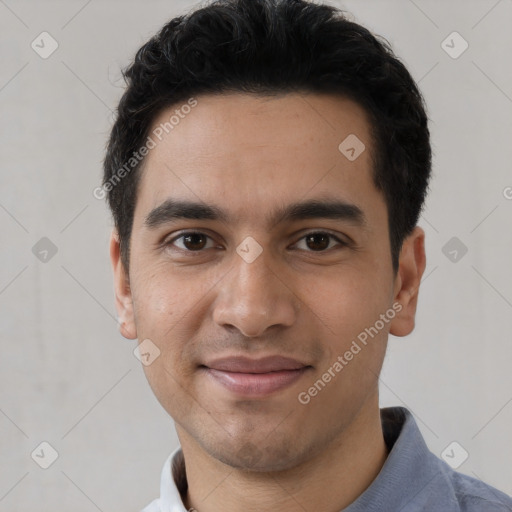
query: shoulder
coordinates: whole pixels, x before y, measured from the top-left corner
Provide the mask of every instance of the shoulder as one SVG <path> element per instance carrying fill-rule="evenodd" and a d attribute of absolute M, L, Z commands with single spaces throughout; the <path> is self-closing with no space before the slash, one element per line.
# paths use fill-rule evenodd
<path fill-rule="evenodd" d="M 485 510 L 485 512 L 512 512 L 512 498 L 503 492 L 477 479 L 461 473 L 454 471 L 450 468 L 447 475 L 451 483 L 456 501 L 459 505 L 461 512 L 480 512 Z"/>
<path fill-rule="evenodd" d="M 385 510 L 453 512 L 512 512 L 512 498 L 506 494 L 476 478 L 456 471 L 445 461 L 434 454 L 427 446 L 411 412 L 402 407 L 381 409 L 384 438 L 390 450 L 387 460 L 376 483 L 371 486 L 363 505 L 385 496 L 393 508 L 389 507 Z M 353 509 L 354 511 L 379 510 L 381 509 L 366 506 Z"/>

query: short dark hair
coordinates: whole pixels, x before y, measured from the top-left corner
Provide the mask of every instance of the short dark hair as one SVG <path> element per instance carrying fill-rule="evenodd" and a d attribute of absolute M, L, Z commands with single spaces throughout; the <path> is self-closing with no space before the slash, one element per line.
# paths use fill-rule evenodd
<path fill-rule="evenodd" d="M 174 18 L 137 51 L 134 61 L 123 72 L 127 87 L 120 101 L 105 156 L 103 185 L 120 239 L 121 260 L 128 271 L 130 239 L 142 161 L 134 161 L 133 169 L 127 171 L 126 164 L 145 142 L 156 116 L 163 110 L 198 95 L 237 92 L 270 96 L 290 92 L 338 94 L 353 100 L 365 109 L 371 121 L 373 181 L 384 196 L 387 205 L 393 270 L 397 271 L 400 251 L 404 240 L 416 226 L 426 196 L 431 169 L 431 147 L 424 102 L 418 87 L 406 68 L 397 58 L 386 40 L 347 18 L 339 9 L 302 0 L 218 0 L 188 14 Z"/>

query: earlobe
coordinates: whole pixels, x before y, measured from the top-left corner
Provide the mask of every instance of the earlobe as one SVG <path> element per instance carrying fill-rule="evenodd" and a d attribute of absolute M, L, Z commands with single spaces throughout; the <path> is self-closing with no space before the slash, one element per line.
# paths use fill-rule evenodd
<path fill-rule="evenodd" d="M 392 320 L 390 328 L 390 333 L 396 336 L 405 336 L 409 334 L 413 331 L 415 324 L 415 320 L 420 282 L 426 266 L 425 245 L 425 234 L 422 228 L 417 226 L 409 236 L 405 239 L 400 253 L 399 266 L 395 282 L 395 293 L 394 302 L 400 304 L 401 308 L 399 314 Z"/>
<path fill-rule="evenodd" d="M 119 239 L 118 233 L 113 229 L 110 240 L 110 256 L 114 278 L 115 302 L 118 318 L 120 332 L 126 339 L 136 339 L 137 335 L 134 316 L 133 304 L 129 279 L 121 259 Z"/>

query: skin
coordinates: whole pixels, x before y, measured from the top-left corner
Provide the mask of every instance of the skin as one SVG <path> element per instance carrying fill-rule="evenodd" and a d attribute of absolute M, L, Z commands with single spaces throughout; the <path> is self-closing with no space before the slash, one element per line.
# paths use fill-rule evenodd
<path fill-rule="evenodd" d="M 386 203 L 372 180 L 371 142 L 367 113 L 353 101 L 333 95 L 289 94 L 272 98 L 232 93 L 224 95 L 198 97 L 198 106 L 146 156 L 134 217 L 129 276 L 121 263 L 117 233 L 113 232 L 110 250 L 115 279 L 116 305 L 125 338 L 152 341 L 162 353 L 144 370 L 155 395 L 174 420 L 186 463 L 189 488 L 184 504 L 201 512 L 230 511 L 339 511 L 355 500 L 378 474 L 388 455 L 381 428 L 378 395 L 378 377 L 385 355 L 388 333 L 403 337 L 413 330 L 420 280 L 425 268 L 424 232 L 418 226 L 404 242 L 397 274 L 392 269 Z M 206 361 L 231 354 L 258 358 L 268 355 L 286 355 L 311 366 L 294 384 L 263 398 L 239 397 L 213 381 L 199 367 Z M 318 200 L 337 199 L 357 206 L 365 214 L 365 225 L 346 219 L 318 218 L 268 223 L 267 215 L 279 207 L 313 198 Z M 395 302 L 402 309 L 306 406 L 297 400 L 299 393 L 308 390 L 366 328 L 372 326 Z M 169 198 L 205 202 L 226 210 L 227 221 L 179 219 L 151 228 L 143 222 L 151 211 Z M 355 161 L 349 161 L 337 148 L 349 134 L 355 134 L 367 147 Z M 250 235 L 262 247 L 262 253 L 249 264 L 235 250 Z M 199 231 L 209 238 L 199 238 L 201 250 L 177 237 L 187 230 Z M 348 244 L 329 238 L 323 247 L 316 238 L 312 244 L 305 235 L 326 231 Z M 169 119 L 175 107 L 161 113 L 154 126 Z"/>

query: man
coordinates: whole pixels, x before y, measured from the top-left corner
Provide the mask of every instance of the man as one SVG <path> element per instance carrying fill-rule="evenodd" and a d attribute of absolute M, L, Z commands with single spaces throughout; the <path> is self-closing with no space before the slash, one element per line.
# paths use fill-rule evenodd
<path fill-rule="evenodd" d="M 161 494 L 144 511 L 346 511 L 512 511 L 512 499 L 499 491 L 455 471 L 428 451 L 410 411 L 400 407 L 379 410 L 378 381 L 389 333 L 403 337 L 413 330 L 420 281 L 425 268 L 424 231 L 417 226 L 431 171 L 429 132 L 422 98 L 412 78 L 387 44 L 331 7 L 294 0 L 223 0 L 171 21 L 140 50 L 125 73 L 129 85 L 121 101 L 105 159 L 104 185 L 116 225 L 110 242 L 117 306 L 123 336 L 138 340 L 146 377 L 159 401 L 175 421 L 181 447 L 168 458 L 162 471 Z"/>

